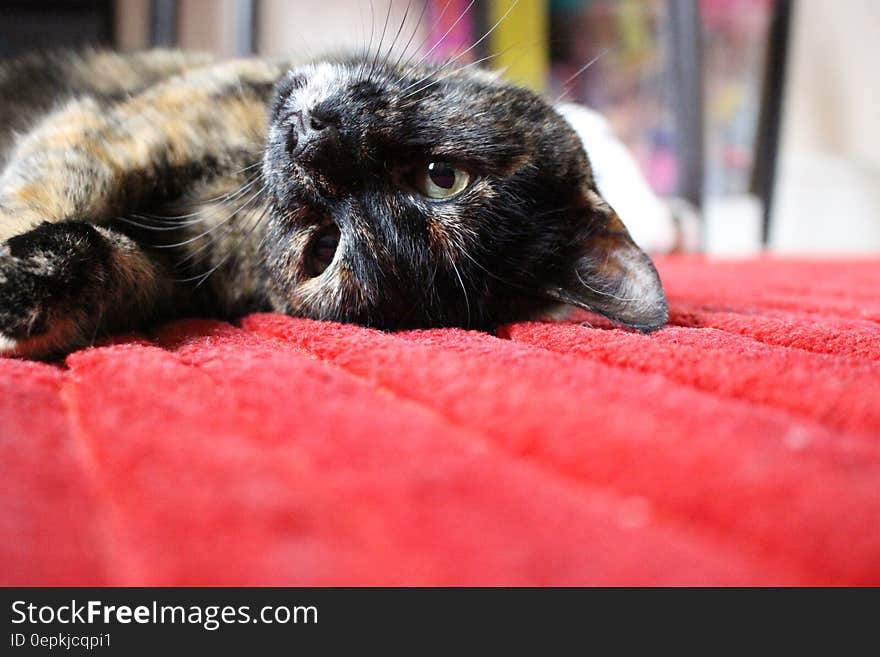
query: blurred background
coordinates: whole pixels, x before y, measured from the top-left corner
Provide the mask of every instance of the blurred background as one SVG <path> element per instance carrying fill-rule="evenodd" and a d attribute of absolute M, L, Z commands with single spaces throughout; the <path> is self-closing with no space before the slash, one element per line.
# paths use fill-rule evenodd
<path fill-rule="evenodd" d="M 312 56 L 330 50 L 375 48 L 385 30 L 384 44 L 403 26 L 395 49 L 428 52 L 431 59 L 454 58 L 504 70 L 507 76 L 555 98 L 585 103 L 602 113 L 631 152 L 652 189 L 677 209 L 675 215 L 695 218 L 700 231 L 693 245 L 712 254 L 744 255 L 764 249 L 785 253 L 880 253 L 880 93 L 875 66 L 880 57 L 880 2 L 865 0 L 521 0 L 511 8 L 511 0 L 329 0 L 310 2 L 294 0 L 0 0 L 0 58 L 31 49 L 99 43 L 128 51 L 158 45 L 207 50 L 230 56 L 253 54 Z"/>

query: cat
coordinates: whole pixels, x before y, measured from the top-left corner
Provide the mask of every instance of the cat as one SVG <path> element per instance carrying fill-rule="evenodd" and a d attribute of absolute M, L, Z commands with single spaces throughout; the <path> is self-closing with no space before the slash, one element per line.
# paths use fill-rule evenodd
<path fill-rule="evenodd" d="M 667 322 L 666 298 L 655 268 L 596 188 L 589 161 L 577 135 L 547 100 L 492 73 L 473 67 L 363 54 L 326 57 L 303 63 L 261 58 L 223 61 L 201 54 L 157 50 L 125 55 L 106 52 L 50 53 L 0 63 L 0 353 L 37 358 L 52 358 L 93 342 L 99 335 L 145 328 L 158 321 L 191 314 L 231 318 L 259 309 L 387 329 L 454 326 L 490 331 L 498 324 L 546 315 L 561 304 L 583 307 L 639 331 L 655 330 Z"/>

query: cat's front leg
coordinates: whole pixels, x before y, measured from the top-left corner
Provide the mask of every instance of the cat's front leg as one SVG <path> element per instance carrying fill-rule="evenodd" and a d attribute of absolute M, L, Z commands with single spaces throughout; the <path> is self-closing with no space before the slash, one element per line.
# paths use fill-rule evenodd
<path fill-rule="evenodd" d="M 100 335 L 107 331 L 133 329 L 155 316 L 170 294 L 170 284 L 161 264 L 153 259 L 129 238 L 110 229 L 73 221 L 56 224 L 46 223 L 0 244 L 0 354 L 40 358 L 56 356 L 93 342 Z"/>

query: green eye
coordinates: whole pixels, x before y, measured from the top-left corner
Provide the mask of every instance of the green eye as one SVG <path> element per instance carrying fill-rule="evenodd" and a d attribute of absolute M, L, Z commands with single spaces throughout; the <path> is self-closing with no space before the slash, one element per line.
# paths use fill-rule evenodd
<path fill-rule="evenodd" d="M 418 185 L 419 191 L 427 197 L 436 200 L 443 200 L 451 198 L 462 192 L 467 186 L 470 180 L 470 176 L 467 172 L 457 168 L 446 162 L 431 162 L 419 176 Z"/>

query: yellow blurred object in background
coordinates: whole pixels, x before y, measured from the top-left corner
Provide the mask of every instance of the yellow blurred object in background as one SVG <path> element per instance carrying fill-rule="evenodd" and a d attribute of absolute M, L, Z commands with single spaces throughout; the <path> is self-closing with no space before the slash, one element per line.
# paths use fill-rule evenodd
<path fill-rule="evenodd" d="M 487 17 L 487 28 L 494 26 L 497 22 L 502 21 L 491 34 L 489 52 L 498 56 L 490 60 L 490 67 L 504 71 L 507 79 L 539 91 L 545 91 L 549 75 L 549 32 L 548 3 L 544 0 L 522 0 L 510 11 L 512 0 L 490 0 Z M 510 13 L 501 21 L 508 9 Z"/>

